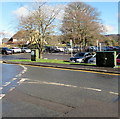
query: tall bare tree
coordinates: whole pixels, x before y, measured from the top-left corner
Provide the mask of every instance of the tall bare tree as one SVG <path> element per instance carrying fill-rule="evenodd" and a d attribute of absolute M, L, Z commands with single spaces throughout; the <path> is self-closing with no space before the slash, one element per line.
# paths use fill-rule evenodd
<path fill-rule="evenodd" d="M 99 34 L 103 32 L 103 27 L 101 23 L 99 18 L 99 14 L 96 9 L 82 2 L 71 2 L 73 3 L 69 3 L 65 10 L 64 18 L 62 22 L 62 25 L 61 30 L 64 36 L 67 36 L 67 38 L 72 39 L 73 43 L 76 44 L 80 44 L 80 46 L 86 46 L 87 44 L 91 39 L 94 40 L 100 37 L 101 35 Z"/>
<path fill-rule="evenodd" d="M 39 49 L 39 58 L 42 58 L 43 51 L 43 47 L 46 42 L 47 37 L 53 32 L 52 30 L 54 26 L 53 23 L 57 16 L 60 11 L 60 9 L 49 9 L 49 5 L 48 7 L 44 1 L 44 3 L 40 2 L 38 2 L 37 1 L 36 6 L 38 6 L 38 7 L 31 11 L 30 10 L 30 14 L 26 17 L 21 17 L 19 25 L 21 29 L 24 29 L 28 31 L 28 35 L 27 38 L 31 41 L 29 42 L 34 43 L 36 44 L 38 49 Z"/>

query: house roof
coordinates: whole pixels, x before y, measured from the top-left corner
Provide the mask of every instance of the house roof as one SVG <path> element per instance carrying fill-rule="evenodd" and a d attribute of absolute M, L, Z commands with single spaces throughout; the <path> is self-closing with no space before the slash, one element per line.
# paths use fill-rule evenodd
<path fill-rule="evenodd" d="M 11 37 L 14 39 L 19 39 L 17 40 L 24 38 L 28 35 L 28 32 L 24 30 L 21 30 L 19 31 Z"/>
<path fill-rule="evenodd" d="M 7 43 L 9 40 L 9 38 L 3 38 L 2 41 L 2 43 Z"/>

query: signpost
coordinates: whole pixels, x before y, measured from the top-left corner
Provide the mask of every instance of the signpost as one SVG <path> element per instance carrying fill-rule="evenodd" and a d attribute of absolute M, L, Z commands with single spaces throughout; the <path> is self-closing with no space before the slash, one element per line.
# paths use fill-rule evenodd
<path fill-rule="evenodd" d="M 71 58 L 73 56 L 73 52 L 72 45 L 72 40 L 70 40 L 71 52 Z"/>

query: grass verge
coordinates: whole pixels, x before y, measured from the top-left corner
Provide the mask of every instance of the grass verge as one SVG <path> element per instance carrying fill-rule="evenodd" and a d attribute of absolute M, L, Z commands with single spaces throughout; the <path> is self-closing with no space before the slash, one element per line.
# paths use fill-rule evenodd
<path fill-rule="evenodd" d="M 18 59 L 16 60 L 10 60 L 8 61 L 19 62 L 32 62 L 45 63 L 51 63 L 64 64 L 76 65 L 80 65 L 91 66 L 97 66 L 95 64 L 83 63 L 76 63 L 62 60 L 52 59 L 40 59 L 36 61 L 32 61 L 29 59 Z M 120 68 L 120 65 L 118 65 L 113 68 Z"/>
<path fill-rule="evenodd" d="M 29 59 L 19 59 L 15 60 L 10 60 L 8 61 L 19 62 L 31 62 L 44 63 L 51 63 L 64 64 L 71 64 L 76 65 L 74 64 L 78 65 L 77 64 L 91 66 L 95 66 L 95 64 L 81 63 L 76 63 L 62 60 L 50 59 L 40 59 L 36 61 L 32 61 Z"/>
<path fill-rule="evenodd" d="M 116 68 L 120 68 L 120 65 L 116 66 L 114 67 Z"/>

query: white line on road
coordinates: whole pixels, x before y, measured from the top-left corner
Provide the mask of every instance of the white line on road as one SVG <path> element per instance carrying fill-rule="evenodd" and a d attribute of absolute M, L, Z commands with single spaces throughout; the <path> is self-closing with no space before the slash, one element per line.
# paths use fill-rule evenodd
<path fill-rule="evenodd" d="M 22 78 L 18 83 L 20 84 L 27 80 L 30 80 L 26 78 Z"/>
<path fill-rule="evenodd" d="M 41 84 L 54 85 L 67 87 L 78 88 L 88 90 L 100 92 L 104 90 L 101 89 L 94 88 L 88 87 L 81 87 L 73 85 L 66 84 L 53 82 L 40 81 L 36 80 L 32 81 L 32 80 L 27 78 L 23 78 L 18 82 L 19 84 L 23 83 L 36 84 Z M 117 95 L 120 95 L 118 93 L 110 91 L 111 92 L 107 92 L 110 94 Z M 27 82 L 24 81 L 29 81 Z"/>
<path fill-rule="evenodd" d="M 24 70 L 17 75 L 15 76 L 17 77 L 21 77 L 23 73 L 24 74 L 27 70 L 27 68 L 25 66 L 21 65 L 19 66 L 23 67 Z"/>
<path fill-rule="evenodd" d="M 11 82 L 7 82 L 3 85 L 2 86 L 4 87 L 0 87 L 0 90 L 2 90 L 2 89 L 10 84 L 11 84 L 12 81 L 19 79 L 17 78 L 19 77 L 28 70 L 27 69 L 25 66 L 19 65 L 24 68 L 22 72 L 21 72 L 17 75 L 16 76 L 16 77 L 11 80 Z M 4 95 L 6 94 L 0 94 L 0 99 L 2 99 L 2 97 L 6 96 Z M 21 81 L 17 82 L 18 83 L 20 84 L 26 80 L 19 80 Z M 16 88 L 14 87 L 12 87 L 8 90 L 11 91 Z"/>
<path fill-rule="evenodd" d="M 16 77 L 19 77 L 23 74 L 19 73 L 21 74 L 16 75 Z"/>
<path fill-rule="evenodd" d="M 0 60 L 0 63 L 2 63 L 4 62 Z"/>
<path fill-rule="evenodd" d="M 61 83 L 51 82 L 39 81 L 35 81 L 34 79 L 34 82 L 25 82 L 23 83 L 28 83 L 39 84 L 43 84 L 54 85 L 68 87 L 77 88 L 89 90 L 101 92 L 99 91 L 103 91 L 101 89 L 91 88 L 85 87 L 81 87 L 73 85 L 65 84 Z M 24 80 L 21 82 L 25 81 L 25 79 L 21 79 Z M 27 78 L 26 80 L 28 80 Z M 29 78 L 29 80 L 30 80 L 30 79 Z"/>
<path fill-rule="evenodd" d="M 0 94 L 0 100 L 6 95 L 4 94 Z"/>
<path fill-rule="evenodd" d="M 12 87 L 12 89 L 11 87 L 9 91 L 11 91 L 15 89 L 15 87 Z"/>
<path fill-rule="evenodd" d="M 12 82 L 7 82 L 2 86 L 7 86 Z"/>
<path fill-rule="evenodd" d="M 13 78 L 12 81 L 17 80 L 17 78 Z"/>
<path fill-rule="evenodd" d="M 118 93 L 114 92 L 109 92 L 110 94 L 119 95 Z"/>
<path fill-rule="evenodd" d="M 82 87 L 78 87 L 81 88 L 89 90 L 98 91 L 99 92 L 103 90 L 99 89 L 93 88 Z"/>

